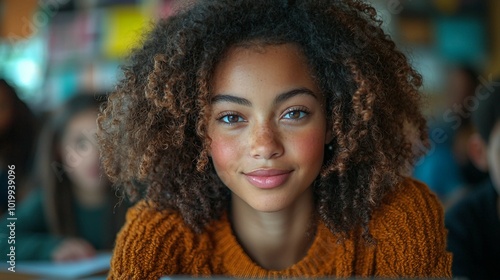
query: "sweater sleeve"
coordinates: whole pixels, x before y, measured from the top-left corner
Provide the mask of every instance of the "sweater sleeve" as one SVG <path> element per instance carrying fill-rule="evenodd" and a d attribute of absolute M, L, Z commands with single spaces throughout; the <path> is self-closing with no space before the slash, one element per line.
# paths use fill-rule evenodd
<path fill-rule="evenodd" d="M 128 211 L 125 225 L 118 234 L 111 262 L 111 266 L 108 279 L 157 279 L 162 276 L 169 275 L 199 275 L 208 274 L 209 269 L 209 256 L 207 247 L 209 243 L 203 234 L 197 235 L 185 224 L 182 218 L 178 213 L 171 211 L 158 212 L 142 200 Z"/>
<path fill-rule="evenodd" d="M 371 226 L 373 235 L 377 242 L 375 252 L 375 275 L 385 277 L 451 277 L 452 255 L 446 251 L 446 231 L 444 225 L 444 219 L 442 207 L 434 194 L 430 192 L 427 186 L 411 179 L 405 179 L 400 187 L 386 197 L 383 204 L 374 214 Z"/>

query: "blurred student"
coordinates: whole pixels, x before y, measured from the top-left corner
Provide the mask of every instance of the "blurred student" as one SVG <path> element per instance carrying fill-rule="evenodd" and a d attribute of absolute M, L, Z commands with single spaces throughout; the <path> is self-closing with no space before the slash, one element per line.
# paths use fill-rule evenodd
<path fill-rule="evenodd" d="M 42 132 L 38 148 L 35 179 L 35 184 L 39 186 L 16 210 L 16 260 L 44 260 L 65 261 L 76 260 L 91 257 L 99 250 L 109 250 L 113 246 L 115 235 L 123 223 L 125 210 L 123 205 L 117 205 L 118 201 L 108 181 L 101 171 L 97 147 L 95 143 L 96 121 L 99 103 L 98 98 L 91 95 L 77 95 L 66 103 L 49 121 Z M 0 246 L 5 247 L 8 242 L 2 242 Z"/>
<path fill-rule="evenodd" d="M 20 200 L 22 188 L 27 178 L 31 168 L 34 142 L 36 133 L 36 124 L 34 116 L 28 107 L 18 96 L 14 88 L 5 80 L 0 78 L 0 215 L 4 213 L 7 209 L 8 203 L 8 166 L 13 167 L 15 178 L 14 182 L 16 189 L 16 200 Z"/>
<path fill-rule="evenodd" d="M 426 156 L 418 162 L 414 171 L 414 177 L 424 182 L 435 192 L 446 207 L 454 202 L 461 194 L 463 189 L 469 189 L 477 184 L 487 178 L 487 173 L 479 171 L 472 163 L 467 154 L 467 146 L 468 140 L 473 131 L 470 119 L 471 113 L 469 109 L 468 100 L 474 96 L 478 83 L 476 71 L 466 65 L 459 65 L 451 69 L 447 81 L 445 96 L 445 109 L 436 120 L 430 122 L 430 134 L 441 131 L 444 136 L 433 142 L 433 146 Z M 442 175 L 447 173 L 447 177 Z"/>
<path fill-rule="evenodd" d="M 471 106 L 471 100 L 475 97 L 476 90 L 479 85 L 478 74 L 472 67 L 465 65 L 461 65 L 452 69 L 449 80 L 449 88 L 447 92 L 448 108 L 452 109 L 453 114 L 447 113 L 445 121 L 450 125 L 448 125 L 454 132 L 449 135 L 453 135 L 453 141 L 452 146 L 454 158 L 458 165 L 462 181 L 462 186 L 468 189 L 472 189 L 484 180 L 488 178 L 488 173 L 483 170 L 478 169 L 473 163 L 468 152 L 468 143 L 470 138 L 474 132 L 474 126 L 472 122 L 472 113 L 474 106 Z"/>
<path fill-rule="evenodd" d="M 487 92 L 485 87 L 483 92 L 476 97 L 480 105 L 473 113 L 472 121 L 476 130 L 470 139 L 470 152 L 471 158 L 477 167 L 484 171 L 489 171 L 490 176 L 485 183 L 479 185 L 457 204 L 449 210 L 446 216 L 446 226 L 449 230 L 448 239 L 448 248 L 453 254 L 453 276 L 464 276 L 470 279 L 497 279 L 500 275 L 500 201 L 499 197 L 500 189 L 500 88 L 494 86 L 495 92 Z"/>

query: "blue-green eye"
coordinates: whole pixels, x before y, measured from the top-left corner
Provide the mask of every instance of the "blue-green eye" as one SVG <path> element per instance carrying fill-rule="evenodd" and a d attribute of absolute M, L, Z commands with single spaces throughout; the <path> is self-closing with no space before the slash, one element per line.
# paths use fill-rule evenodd
<path fill-rule="evenodd" d="M 301 119 L 307 116 L 308 114 L 309 113 L 302 110 L 293 110 L 288 112 L 282 117 L 285 119 L 289 119 L 296 120 Z"/>
<path fill-rule="evenodd" d="M 231 124 L 241 122 L 245 120 L 241 117 L 237 115 L 231 114 L 227 115 L 226 115 L 220 118 L 219 117 L 219 122 L 220 121 L 227 124 Z"/>

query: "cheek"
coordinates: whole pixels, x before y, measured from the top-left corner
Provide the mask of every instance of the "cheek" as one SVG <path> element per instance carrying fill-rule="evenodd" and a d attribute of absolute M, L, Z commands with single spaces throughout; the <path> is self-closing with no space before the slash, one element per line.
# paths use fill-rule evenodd
<path fill-rule="evenodd" d="M 237 161 L 241 156 L 239 153 L 240 150 L 238 145 L 239 141 L 236 139 L 229 137 L 216 137 L 212 139 L 210 150 L 210 154 L 212 158 L 215 167 L 218 173 L 222 173 L 226 171 L 232 167 Z"/>
<path fill-rule="evenodd" d="M 70 172 L 71 178 L 74 181 L 79 183 L 87 181 L 88 178 L 84 175 L 86 175 L 86 172 L 82 169 L 84 168 L 76 168 Z"/>
<path fill-rule="evenodd" d="M 85 172 L 84 171 L 82 167 L 81 169 L 81 165 L 75 166 L 72 167 L 66 164 L 64 164 L 64 171 L 72 183 L 78 185 L 82 185 L 86 180 Z"/>
<path fill-rule="evenodd" d="M 88 146 L 86 150 L 78 150 L 68 146 L 62 153 L 62 161 L 64 169 L 68 176 L 71 180 L 77 183 L 86 182 L 90 182 L 100 178 L 99 154 L 96 148 L 92 146 Z"/>
<path fill-rule="evenodd" d="M 288 150 L 293 152 L 297 158 L 298 156 L 303 163 L 309 163 L 311 167 L 317 168 L 321 166 L 323 161 L 324 151 L 324 141 L 325 135 L 324 130 L 320 129 L 311 129 L 300 134 L 290 138 L 291 149 Z"/>

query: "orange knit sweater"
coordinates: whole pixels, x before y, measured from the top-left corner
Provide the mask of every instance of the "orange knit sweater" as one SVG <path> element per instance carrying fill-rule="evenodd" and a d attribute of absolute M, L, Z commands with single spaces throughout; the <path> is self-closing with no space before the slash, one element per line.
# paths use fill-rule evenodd
<path fill-rule="evenodd" d="M 270 271 L 262 268 L 247 256 L 234 235 L 226 215 L 219 220 L 214 222 L 201 234 L 197 235 L 187 227 L 178 213 L 172 212 L 157 212 L 150 208 L 143 202 L 139 203 L 127 213 L 127 222 L 119 234 L 111 263 L 109 279 L 155 279 L 164 275 L 195 275 L 200 276 L 217 275 L 241 277 L 309 277 L 332 276 L 344 277 L 359 276 L 378 276 L 389 277 L 400 276 L 423 277 L 451 277 L 451 254 L 445 251 L 446 232 L 443 223 L 443 215 L 441 205 L 424 184 L 407 178 L 397 190 L 387 195 L 383 203 L 374 213 L 369 225 L 371 233 L 377 241 L 375 245 L 369 245 L 357 236 L 341 242 L 320 222 L 313 243 L 307 254 L 301 261 L 282 271 Z"/>

